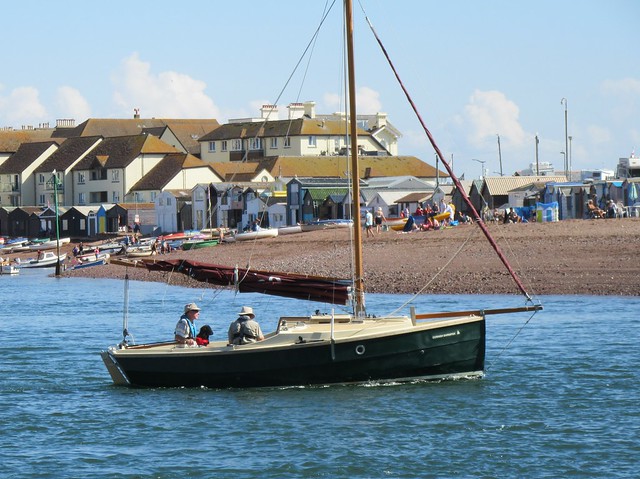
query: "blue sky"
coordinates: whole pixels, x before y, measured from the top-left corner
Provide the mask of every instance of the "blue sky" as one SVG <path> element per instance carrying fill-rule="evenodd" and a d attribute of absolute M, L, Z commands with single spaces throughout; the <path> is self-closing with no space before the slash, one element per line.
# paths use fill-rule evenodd
<path fill-rule="evenodd" d="M 455 172 L 469 179 L 480 176 L 482 160 L 489 175 L 500 171 L 497 138 L 499 134 L 504 174 L 527 168 L 535 159 L 535 135 L 539 137 L 539 160 L 563 169 L 565 144 L 564 109 L 561 99 L 566 97 L 573 169 L 615 168 L 619 157 L 640 156 L 640 0 L 572 0 L 507 1 L 361 0 L 362 6 L 378 32 L 427 125 L 446 158 L 452 159 Z M 0 126 L 36 125 L 62 118 L 130 118 L 137 107 L 142 117 L 215 118 L 223 124 L 230 118 L 258 116 L 261 104 L 275 102 L 331 0 L 224 1 L 185 0 L 181 2 L 113 0 L 109 2 L 63 1 L 31 1 L 3 3 L 3 47 L 0 53 L 3 74 L 0 78 Z M 361 113 L 387 112 L 389 121 L 401 131 L 400 154 L 413 155 L 433 164 L 435 155 L 372 37 L 358 0 L 354 5 L 356 38 L 358 105 Z M 289 102 L 314 100 L 318 114 L 336 112 L 342 107 L 341 6 L 339 0 L 333 7 L 311 51 L 278 101 L 282 118 Z"/>

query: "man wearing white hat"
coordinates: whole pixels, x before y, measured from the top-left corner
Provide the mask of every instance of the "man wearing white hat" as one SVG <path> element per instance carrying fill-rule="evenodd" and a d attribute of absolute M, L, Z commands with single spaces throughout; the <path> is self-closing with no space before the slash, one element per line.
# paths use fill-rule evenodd
<path fill-rule="evenodd" d="M 197 344 L 195 339 L 197 334 L 195 326 L 195 322 L 199 317 L 200 308 L 194 303 L 187 303 L 184 308 L 184 313 L 180 318 L 176 326 L 174 334 L 175 336 L 175 341 L 180 344 L 187 346 L 194 346 Z"/>
<path fill-rule="evenodd" d="M 243 306 L 237 319 L 233 322 L 230 325 L 228 333 L 229 344 L 239 345 L 246 344 L 258 341 L 262 341 L 264 337 L 258 322 L 254 320 L 255 316 L 251 307 Z"/>

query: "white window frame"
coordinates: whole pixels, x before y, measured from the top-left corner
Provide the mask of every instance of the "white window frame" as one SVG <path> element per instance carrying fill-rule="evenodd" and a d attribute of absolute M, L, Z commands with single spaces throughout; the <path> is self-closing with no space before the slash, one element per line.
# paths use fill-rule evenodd
<path fill-rule="evenodd" d="M 84 192 L 80 192 L 78 195 L 78 204 L 81 205 L 85 205 L 86 203 L 86 193 Z"/>
<path fill-rule="evenodd" d="M 112 182 L 119 182 L 120 180 L 120 171 L 117 169 L 113 169 L 112 172 Z"/>
<path fill-rule="evenodd" d="M 233 139 L 232 142 L 232 146 L 231 150 L 234 151 L 241 151 L 242 149 L 242 140 L 240 139 Z"/>
<path fill-rule="evenodd" d="M 317 146 L 317 136 L 313 135 L 310 135 L 308 138 L 308 146 L 311 148 L 316 148 Z"/>
<path fill-rule="evenodd" d="M 284 138 L 284 148 L 290 148 L 291 146 L 291 138 L 288 136 Z"/>
<path fill-rule="evenodd" d="M 85 175 L 85 173 L 81 171 L 79 171 L 77 175 L 77 183 L 80 184 L 85 184 L 86 180 Z"/>
<path fill-rule="evenodd" d="M 228 144 L 227 140 L 222 140 L 221 143 L 221 151 L 226 152 L 228 149 Z"/>
<path fill-rule="evenodd" d="M 208 144 L 208 151 L 214 153 L 216 152 L 216 142 L 214 141 L 209 141 Z"/>
<path fill-rule="evenodd" d="M 278 139 L 277 137 L 274 137 L 270 138 L 270 148 L 273 149 L 277 149 L 278 147 Z"/>

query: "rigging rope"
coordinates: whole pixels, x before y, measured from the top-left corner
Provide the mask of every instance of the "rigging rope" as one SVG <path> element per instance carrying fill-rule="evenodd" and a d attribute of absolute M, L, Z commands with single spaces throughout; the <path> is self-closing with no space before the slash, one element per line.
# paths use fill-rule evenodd
<path fill-rule="evenodd" d="M 427 283 L 416 293 L 408 300 L 402 304 L 400 306 L 390 313 L 390 315 L 394 315 L 404 308 L 412 302 L 430 286 L 435 280 L 462 251 L 470 239 L 474 230 L 470 228 L 470 233 L 462 244 L 450 259 L 446 262 L 444 266 L 438 270 L 436 274 L 432 277 L 430 281 Z"/>
<path fill-rule="evenodd" d="M 500 357 L 510 346 L 517 337 L 533 318 L 538 311 L 534 311 L 530 317 L 524 322 L 514 335 L 507 343 L 499 353 L 495 355 L 495 357 L 490 364 L 486 367 L 486 371 L 490 370 L 492 366 Z"/>
<path fill-rule="evenodd" d="M 492 246 L 498 256 L 511 275 L 516 284 L 522 293 L 527 299 L 532 300 L 518 276 L 512 268 L 501 250 L 489 232 L 483 220 L 473 205 L 465 190 L 458 179 L 436 143 L 434 138 L 424 122 L 413 101 L 402 81 L 386 49 L 360 3 L 362 9 L 366 20 L 374 36 L 393 72 L 399 84 L 430 142 L 436 153 L 444 165 L 460 194 L 472 213 L 478 225 Z"/>

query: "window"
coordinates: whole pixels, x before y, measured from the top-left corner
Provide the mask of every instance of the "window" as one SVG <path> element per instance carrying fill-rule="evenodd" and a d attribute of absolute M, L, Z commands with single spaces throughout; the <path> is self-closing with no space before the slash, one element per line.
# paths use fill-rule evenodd
<path fill-rule="evenodd" d="M 39 203 L 40 205 L 44 205 L 45 203 L 45 196 L 46 195 L 43 194 L 39 195 Z"/>
<path fill-rule="evenodd" d="M 167 206 L 171 206 L 172 204 L 172 200 L 170 197 L 166 199 L 166 204 Z"/>
<path fill-rule="evenodd" d="M 222 142 L 221 140 L 221 152 L 222 150 L 224 152 L 228 150 L 227 144 L 227 140 L 223 140 Z"/>
<path fill-rule="evenodd" d="M 82 205 L 86 204 L 86 193 L 79 193 L 78 198 L 78 202 L 81 206 Z"/>
<path fill-rule="evenodd" d="M 118 192 L 114 191 L 112 193 L 112 203 L 116 203 L 119 202 L 119 196 Z"/>
<path fill-rule="evenodd" d="M 250 139 L 250 149 L 253 150 L 261 150 L 262 148 L 262 139 L 260 138 L 254 138 Z"/>
<path fill-rule="evenodd" d="M 240 151 L 242 148 L 242 141 L 239 139 L 235 139 L 233 140 L 232 141 L 232 151 Z"/>
<path fill-rule="evenodd" d="M 90 178 L 92 181 L 105 180 L 107 179 L 107 173 L 106 169 L 102 168 L 100 169 L 91 171 L 91 176 Z"/>
<path fill-rule="evenodd" d="M 98 192 L 91 192 L 90 195 L 90 203 L 96 204 L 97 203 L 107 203 L 108 201 L 108 192 L 106 191 L 102 191 Z"/>
<path fill-rule="evenodd" d="M 164 198 L 160 197 L 158 201 L 158 205 L 160 206 L 164 206 L 165 203 Z"/>
<path fill-rule="evenodd" d="M 211 152 L 215 153 L 216 151 L 216 142 L 214 141 L 210 141 L 208 144 L 208 151 Z"/>
<path fill-rule="evenodd" d="M 112 170 L 112 182 L 119 182 L 120 180 L 120 171 L 118 170 Z"/>
<path fill-rule="evenodd" d="M 150 192 L 150 201 L 154 202 L 157 195 L 157 192 Z"/>
<path fill-rule="evenodd" d="M 204 194 L 203 190 L 199 189 L 195 191 L 195 200 L 198 201 L 204 201 Z"/>
<path fill-rule="evenodd" d="M 284 142 L 284 147 L 286 148 L 290 148 L 291 146 L 291 142 L 290 137 L 285 137 Z"/>
<path fill-rule="evenodd" d="M 77 180 L 78 184 L 84 184 L 85 182 L 85 173 L 83 172 L 78 172 L 77 176 Z"/>
<path fill-rule="evenodd" d="M 39 184 L 44 184 L 45 180 L 44 174 L 39 174 L 38 179 Z"/>
<path fill-rule="evenodd" d="M 276 149 L 278 146 L 278 138 L 276 137 L 272 137 L 270 140 L 270 148 L 272 149 Z"/>
<path fill-rule="evenodd" d="M 308 137 L 309 147 L 314 147 L 314 149 L 317 145 L 317 137 L 314 135 L 312 135 Z"/>

